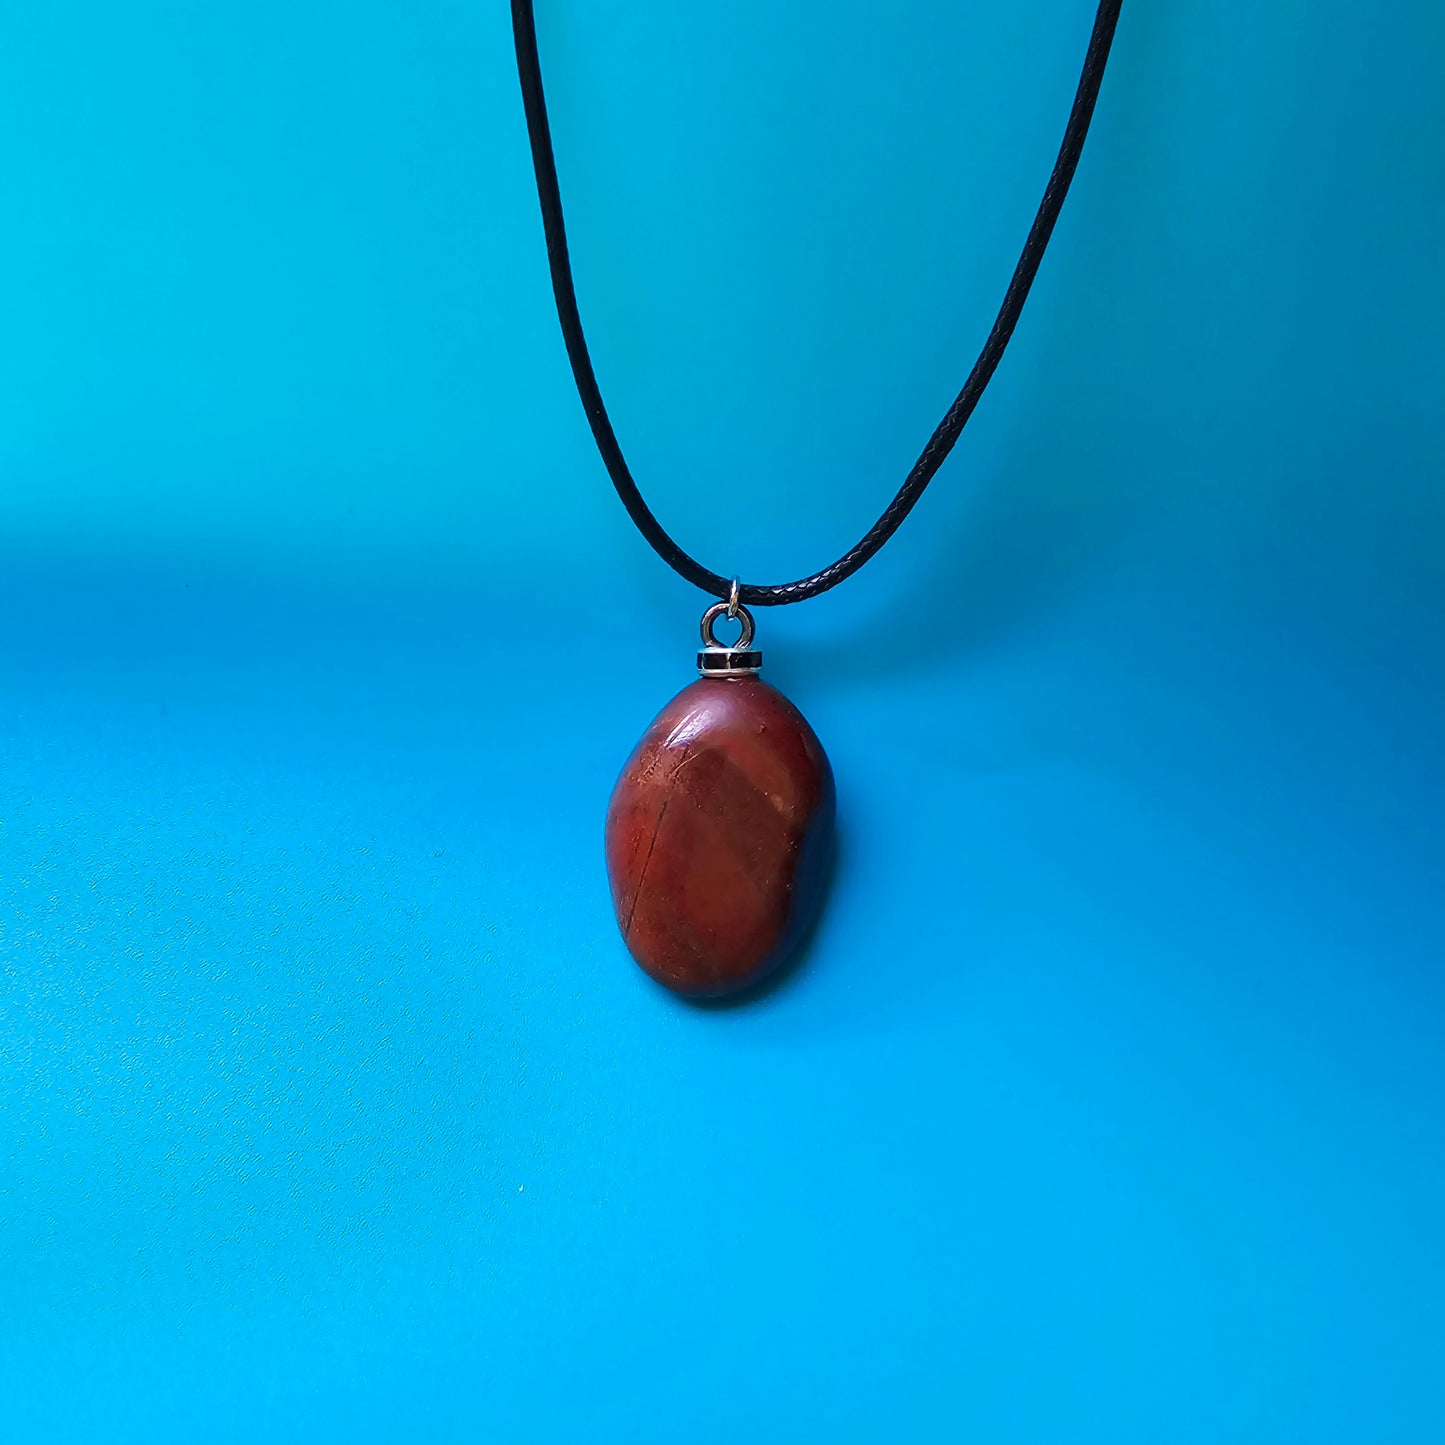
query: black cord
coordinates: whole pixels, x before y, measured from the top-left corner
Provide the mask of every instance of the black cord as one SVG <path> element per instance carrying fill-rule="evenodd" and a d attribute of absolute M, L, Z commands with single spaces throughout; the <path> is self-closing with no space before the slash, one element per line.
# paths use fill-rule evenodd
<path fill-rule="evenodd" d="M 810 599 L 839 584 L 866 563 L 890 538 L 910 512 L 956 442 L 999 363 L 1016 326 L 1071 183 L 1090 124 L 1123 0 L 1101 0 L 1059 154 L 994 325 L 966 382 L 892 501 L 862 539 L 846 554 L 817 573 L 794 582 L 777 585 L 740 584 L 737 595 L 741 602 L 756 606 L 780 605 Z M 602 399 L 584 337 L 570 267 L 561 199 L 540 71 L 532 0 L 512 0 L 512 18 L 519 73 L 557 310 L 574 377 L 599 450 L 617 492 L 632 519 L 654 550 L 679 574 L 709 594 L 727 599 L 732 581 L 705 568 L 676 543 L 647 506 L 627 466 Z"/>

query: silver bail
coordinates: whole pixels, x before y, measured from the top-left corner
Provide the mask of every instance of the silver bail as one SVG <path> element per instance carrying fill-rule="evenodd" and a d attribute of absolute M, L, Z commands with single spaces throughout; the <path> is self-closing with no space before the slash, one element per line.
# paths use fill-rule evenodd
<path fill-rule="evenodd" d="M 728 601 L 713 603 L 703 614 L 700 629 L 703 646 L 696 656 L 699 673 L 706 677 L 736 677 L 752 675 L 762 667 L 762 653 L 752 647 L 755 630 L 753 617 L 749 610 L 739 602 L 739 583 L 736 577 L 732 580 Z M 717 621 L 723 616 L 741 621 L 741 634 L 733 645 L 723 645 L 717 638 L 714 631 Z"/>

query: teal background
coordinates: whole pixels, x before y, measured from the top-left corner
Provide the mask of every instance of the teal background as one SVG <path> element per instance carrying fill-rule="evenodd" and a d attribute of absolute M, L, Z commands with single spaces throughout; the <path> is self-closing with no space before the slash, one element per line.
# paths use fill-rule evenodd
<path fill-rule="evenodd" d="M 8 2 L 0 30 L 0 1441 L 537 1441 L 1436 1442 L 1445 1437 L 1445 839 L 1445 600 L 1441 334 L 1445 10 L 1403 0 L 1129 3 L 1080 176 L 1012 350 L 954 457 L 895 543 L 840 592 L 759 618 L 769 675 L 809 714 L 835 760 L 844 832 L 832 904 L 803 969 L 749 1008 L 699 1012 L 651 988 L 616 941 L 600 864 L 600 817 L 617 767 L 652 714 L 688 677 L 701 598 L 657 562 L 630 528 L 593 454 L 556 331 L 502 5 Z M 623 444 L 664 522 L 716 569 L 781 582 L 829 562 L 868 526 L 955 391 L 987 329 L 1053 157 L 1093 13 L 1090 3 L 539 3 L 539 27 L 584 315 Z"/>

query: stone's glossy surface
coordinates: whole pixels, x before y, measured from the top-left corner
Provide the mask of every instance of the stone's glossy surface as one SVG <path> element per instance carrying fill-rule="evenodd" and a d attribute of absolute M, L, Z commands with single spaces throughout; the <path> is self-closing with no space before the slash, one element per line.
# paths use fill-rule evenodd
<path fill-rule="evenodd" d="M 799 942 L 822 902 L 836 800 L 830 764 L 812 728 L 786 697 L 755 677 L 701 679 L 682 691 L 655 719 L 628 761 L 613 791 L 605 829 L 607 866 L 619 925 L 633 958 L 656 980 L 677 992 L 697 997 L 718 997 L 748 987 L 773 971 Z"/>

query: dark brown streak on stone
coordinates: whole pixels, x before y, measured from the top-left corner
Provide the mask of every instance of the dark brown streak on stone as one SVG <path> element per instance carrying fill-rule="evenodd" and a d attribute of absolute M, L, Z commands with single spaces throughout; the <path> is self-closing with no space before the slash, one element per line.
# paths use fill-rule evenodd
<path fill-rule="evenodd" d="M 631 907 L 623 930 L 624 940 L 630 938 L 633 921 L 641 895 L 647 869 L 656 846 L 657 838 L 670 803 L 670 799 L 665 799 L 662 804 L 652 831 L 651 840 L 634 888 Z"/>

